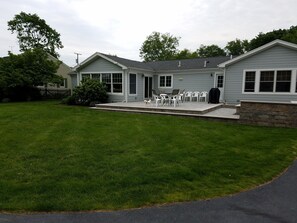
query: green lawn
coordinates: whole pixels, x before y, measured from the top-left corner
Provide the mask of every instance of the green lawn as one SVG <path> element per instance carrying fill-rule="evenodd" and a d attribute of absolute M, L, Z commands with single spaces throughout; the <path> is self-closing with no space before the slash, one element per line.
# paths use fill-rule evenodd
<path fill-rule="evenodd" d="M 56 102 L 32 102 L 28 103 L 18 103 L 0 104 L 0 211 L 50 211 L 116 209 L 130 208 L 172 202 L 212 198 L 246 190 L 271 180 L 289 166 L 296 157 L 297 151 L 296 129 L 256 127 L 232 124 L 204 121 L 193 118 L 94 111 L 84 107 L 74 107 L 61 105 Z"/>

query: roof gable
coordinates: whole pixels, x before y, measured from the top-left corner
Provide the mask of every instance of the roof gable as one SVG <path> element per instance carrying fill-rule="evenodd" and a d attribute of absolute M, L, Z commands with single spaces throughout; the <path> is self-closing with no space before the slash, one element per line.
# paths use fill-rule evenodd
<path fill-rule="evenodd" d="M 235 58 L 225 62 L 219 64 L 218 66 L 221 68 L 234 64 L 240 61 L 253 56 L 259 53 L 267 50 L 271 48 L 276 46 L 280 46 L 288 48 L 295 50 L 297 50 L 297 45 L 292 43 L 280 40 L 275 40 L 273 41 L 255 49 L 250 51 Z"/>
<path fill-rule="evenodd" d="M 95 53 L 86 59 L 81 63 L 74 67 L 74 70 L 77 70 L 78 68 L 82 68 L 86 66 L 94 61 L 98 58 L 102 58 L 122 68 L 123 69 L 127 69 L 128 67 L 123 64 L 120 63 L 116 61 L 104 54 L 97 52 Z"/>

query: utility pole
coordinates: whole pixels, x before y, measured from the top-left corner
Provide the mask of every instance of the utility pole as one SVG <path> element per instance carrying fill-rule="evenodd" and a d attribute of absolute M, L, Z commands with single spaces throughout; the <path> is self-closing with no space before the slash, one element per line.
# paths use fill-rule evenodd
<path fill-rule="evenodd" d="M 74 52 L 74 54 L 78 55 L 77 56 L 76 60 L 77 66 L 79 63 L 79 55 L 83 55 L 82 54 Z"/>

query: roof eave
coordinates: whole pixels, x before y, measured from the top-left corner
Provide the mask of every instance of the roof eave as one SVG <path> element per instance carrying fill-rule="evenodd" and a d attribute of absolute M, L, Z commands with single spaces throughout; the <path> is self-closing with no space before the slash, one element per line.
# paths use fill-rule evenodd
<path fill-rule="evenodd" d="M 258 53 L 268 49 L 277 45 L 279 45 L 296 50 L 297 50 L 297 45 L 293 43 L 288 42 L 277 39 L 257 48 L 239 56 L 233 59 L 222 63 L 218 65 L 218 67 L 223 68 L 224 68 L 229 65 L 231 65 L 240 61 L 244 59 L 254 55 Z"/>
<path fill-rule="evenodd" d="M 125 70 L 129 68 L 128 67 L 115 61 L 108 57 L 98 52 L 95 53 L 86 59 L 81 63 L 75 66 L 73 69 L 76 70 L 83 66 L 97 57 L 100 57 L 120 67 Z"/>

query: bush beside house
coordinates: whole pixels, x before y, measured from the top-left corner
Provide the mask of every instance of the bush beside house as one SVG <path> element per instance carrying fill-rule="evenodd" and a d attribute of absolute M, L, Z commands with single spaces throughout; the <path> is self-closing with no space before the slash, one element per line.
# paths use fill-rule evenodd
<path fill-rule="evenodd" d="M 93 106 L 97 103 L 102 103 L 107 102 L 108 97 L 105 84 L 104 84 L 98 80 L 92 79 L 86 79 L 82 81 L 81 85 L 74 88 L 73 91 L 73 95 L 63 100 L 63 103 L 71 105 L 77 104 L 80 105 L 89 106 Z"/>

